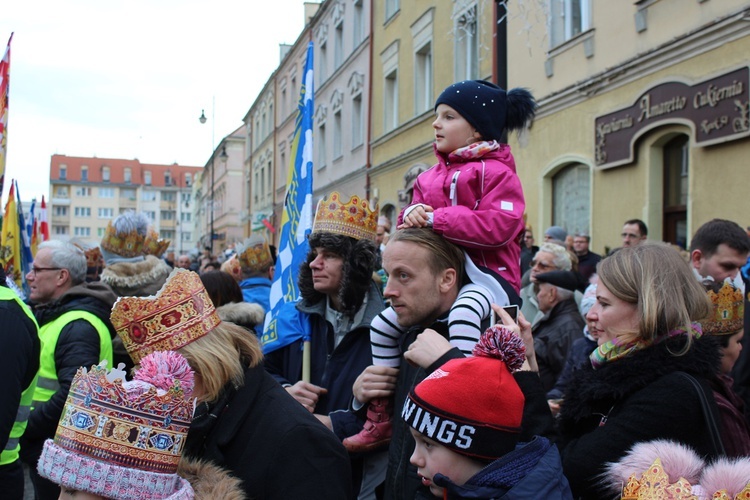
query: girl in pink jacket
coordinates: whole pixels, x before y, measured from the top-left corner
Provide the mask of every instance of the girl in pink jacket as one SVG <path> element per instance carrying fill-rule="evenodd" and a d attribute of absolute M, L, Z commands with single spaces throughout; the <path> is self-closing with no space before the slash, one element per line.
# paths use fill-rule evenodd
<path fill-rule="evenodd" d="M 435 232 L 464 249 L 467 256 L 466 270 L 471 282 L 462 287 L 448 318 L 450 342 L 468 356 L 481 335 L 480 324 L 490 313 L 490 303 L 508 305 L 508 296 L 496 279 L 479 268 L 488 269 L 503 278 L 517 293 L 520 285 L 520 239 L 524 229 L 523 215 L 525 208 L 524 195 L 509 145 L 502 142 L 507 131 L 520 130 L 529 125 L 535 114 L 536 104 L 528 90 L 518 88 L 507 91 L 487 81 L 470 80 L 456 83 L 446 88 L 438 98 L 435 105 L 436 118 L 432 125 L 435 131 L 434 149 L 439 163 L 419 175 L 414 185 L 412 203 L 400 215 L 398 229 L 412 227 L 431 227 Z M 402 358 L 398 340 L 406 329 L 392 327 L 398 324 L 395 311 L 388 307 L 370 324 L 374 365 L 398 367 Z M 376 414 L 381 422 L 368 422 L 361 433 L 344 440 L 344 445 L 351 451 L 368 451 L 388 442 L 390 435 L 390 419 L 382 416 L 390 407 L 387 402 L 372 400 L 367 415 Z"/>

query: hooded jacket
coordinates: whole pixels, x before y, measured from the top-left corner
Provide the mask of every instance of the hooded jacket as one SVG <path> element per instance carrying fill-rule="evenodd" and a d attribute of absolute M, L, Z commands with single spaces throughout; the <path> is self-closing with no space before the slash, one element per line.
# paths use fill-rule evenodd
<path fill-rule="evenodd" d="M 712 337 L 704 336 L 694 341 L 686 353 L 679 355 L 685 344 L 684 337 L 670 338 L 638 351 L 627 357 L 609 362 L 594 370 L 590 364 L 575 372 L 567 390 L 559 421 L 562 440 L 560 446 L 564 470 L 575 496 L 582 498 L 603 498 L 607 495 L 596 482 L 606 463 L 619 461 L 635 442 L 657 439 L 670 439 L 690 446 L 703 456 L 713 456 L 715 453 L 701 408 L 700 398 L 696 388 L 676 372 L 687 372 L 704 386 L 704 393 L 712 395 L 706 381 L 714 377 L 718 370 L 720 355 L 717 342 Z"/>
<path fill-rule="evenodd" d="M 510 283 L 515 291 L 519 292 L 520 282 L 519 262 L 520 256 L 520 235 L 525 229 L 523 218 L 525 203 L 522 186 L 516 172 L 515 162 L 509 145 L 500 143 L 500 148 L 486 154 L 482 157 L 468 160 L 457 155 L 440 153 L 433 145 L 438 163 L 417 177 L 413 190 L 412 205 L 423 204 L 433 207 L 433 230 L 451 242 L 462 247 L 476 265 L 487 268 L 499 274 Z M 403 210 L 397 219 L 400 225 L 403 221 Z"/>
<path fill-rule="evenodd" d="M 573 500 L 567 480 L 562 472 L 562 466 L 558 450 L 544 437 L 535 437 L 531 442 L 519 443 L 515 450 L 492 462 L 471 478 L 463 485 L 457 485 L 444 475 L 437 474 L 434 479 L 436 485 L 445 488 L 448 500 L 470 499 L 483 500 L 501 499 L 510 500 L 542 499 L 549 500 Z"/>
<path fill-rule="evenodd" d="M 96 330 L 87 320 L 77 320 L 69 323 L 61 329 L 54 355 L 58 382 L 60 387 L 48 401 L 36 406 L 30 414 L 26 431 L 22 439 L 22 457 L 28 457 L 27 452 L 31 454 L 33 463 L 40 454 L 44 440 L 54 437 L 57 425 L 74 375 L 80 367 L 90 367 L 99 363 L 100 347 L 99 335 Z M 103 321 L 110 331 L 111 336 L 115 337 L 115 331 L 109 320 L 110 311 L 117 297 L 110 287 L 100 282 L 78 284 L 71 288 L 55 301 L 45 304 L 37 305 L 32 309 L 40 327 L 53 321 L 67 312 L 80 310 L 91 313 Z"/>

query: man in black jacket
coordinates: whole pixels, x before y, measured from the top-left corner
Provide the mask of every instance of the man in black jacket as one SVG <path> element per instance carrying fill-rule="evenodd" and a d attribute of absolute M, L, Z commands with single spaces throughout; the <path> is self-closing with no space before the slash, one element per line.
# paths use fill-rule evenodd
<path fill-rule="evenodd" d="M 401 229 L 393 234 L 383 254 L 383 266 L 390 276 L 384 293 L 397 313 L 400 326 L 410 328 L 401 339 L 402 352 L 406 352 L 424 330 L 429 328 L 448 338 L 447 316 L 463 281 L 463 252 L 428 228 Z M 408 462 L 415 444 L 406 424 L 400 415 L 406 396 L 411 388 L 426 377 L 426 370 L 412 365 L 403 360 L 397 374 L 393 368 L 373 365 L 367 368 L 354 383 L 354 395 L 358 404 L 363 404 L 374 398 L 391 396 L 395 391 L 393 434 L 389 450 L 389 460 L 386 480 L 385 499 L 398 499 L 415 498 L 418 491 L 426 492 L 414 466 Z M 522 440 L 527 440 L 536 434 L 542 435 L 551 433 L 552 420 L 538 374 L 527 371 L 517 373 L 516 378 L 526 397 L 522 435 Z M 431 368 L 445 360 L 446 352 L 436 352 L 433 361 L 439 360 Z M 430 363 L 419 363 L 426 366 Z"/>
<path fill-rule="evenodd" d="M 42 500 L 57 498 L 61 492 L 59 486 L 38 476 L 36 466 L 45 440 L 54 436 L 72 380 L 79 367 L 90 367 L 105 359 L 112 365 L 112 337 L 115 331 L 109 320 L 110 310 L 117 297 L 109 286 L 99 282 L 85 283 L 87 266 L 84 252 L 70 243 L 52 240 L 40 244 L 32 269 L 27 275 L 34 314 L 39 325 L 39 336 L 42 343 L 39 374 L 27 427 L 21 442 L 21 458 L 30 468 L 37 499 Z"/>
<path fill-rule="evenodd" d="M 40 343 L 37 326 L 29 309 L 7 285 L 4 270 L 0 267 L 0 340 L 0 380 L 3 380 L 3 389 L 0 393 L 0 489 L 4 498 L 15 500 L 23 499 L 24 481 L 22 467 L 19 458 L 19 442 L 27 423 L 31 400 L 34 389 L 33 385 L 39 366 Z"/>

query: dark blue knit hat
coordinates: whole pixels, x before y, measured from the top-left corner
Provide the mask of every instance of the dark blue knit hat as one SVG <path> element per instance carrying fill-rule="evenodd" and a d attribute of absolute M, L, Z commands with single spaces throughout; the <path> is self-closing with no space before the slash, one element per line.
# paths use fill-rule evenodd
<path fill-rule="evenodd" d="M 444 90 L 435 102 L 435 110 L 439 104 L 445 104 L 453 108 L 479 132 L 484 140 L 501 140 L 505 130 L 519 130 L 534 118 L 536 103 L 528 90 L 517 88 L 507 92 L 493 83 L 482 80 L 467 80 L 455 83 Z"/>

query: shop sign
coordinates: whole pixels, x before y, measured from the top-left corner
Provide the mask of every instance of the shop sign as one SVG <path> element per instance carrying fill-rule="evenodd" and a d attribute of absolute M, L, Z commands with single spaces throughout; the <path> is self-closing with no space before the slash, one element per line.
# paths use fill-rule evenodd
<path fill-rule="evenodd" d="M 694 146 L 706 146 L 750 136 L 750 68 L 744 67 L 739 69 L 693 85 L 675 81 L 659 84 L 641 95 L 632 106 L 595 118 L 595 160 L 598 167 L 607 168 L 633 162 L 636 140 L 646 132 L 658 126 L 675 123 L 689 125 L 693 131 Z"/>

